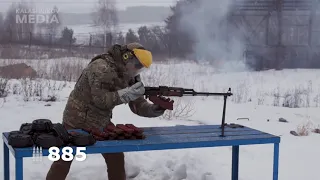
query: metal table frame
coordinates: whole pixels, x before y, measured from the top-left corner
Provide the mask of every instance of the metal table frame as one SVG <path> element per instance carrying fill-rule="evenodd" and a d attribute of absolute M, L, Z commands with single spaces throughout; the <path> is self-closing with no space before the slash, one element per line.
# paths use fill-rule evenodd
<path fill-rule="evenodd" d="M 161 127 L 154 127 L 142 128 L 146 134 L 147 138 L 143 140 L 124 140 L 102 141 L 98 141 L 95 145 L 86 147 L 86 154 L 110 153 L 117 152 L 149 151 L 156 150 L 182 149 L 191 148 L 215 147 L 228 146 L 232 146 L 232 173 L 231 180 L 239 180 L 239 147 L 242 145 L 267 144 L 274 144 L 273 167 L 273 180 L 278 180 L 279 156 L 279 149 L 280 137 L 276 136 L 247 127 L 239 128 L 235 128 L 225 127 L 225 136 L 221 137 L 221 129 L 219 125 L 200 125 L 198 126 L 183 126 Z M 4 180 L 10 180 L 9 157 L 9 150 L 15 158 L 15 174 L 16 180 L 23 180 L 23 158 L 32 157 L 32 148 L 14 148 L 8 145 L 8 133 L 3 133 Z M 45 149 L 43 151 L 43 156 L 47 156 L 49 151 Z M 74 153 L 76 147 L 71 147 L 74 148 Z"/>

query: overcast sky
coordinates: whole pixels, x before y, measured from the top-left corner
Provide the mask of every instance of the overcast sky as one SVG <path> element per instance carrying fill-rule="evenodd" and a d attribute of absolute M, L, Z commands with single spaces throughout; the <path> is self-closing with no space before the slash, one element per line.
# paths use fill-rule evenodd
<path fill-rule="evenodd" d="M 29 2 L 33 2 L 39 10 L 40 9 L 50 9 L 55 5 L 57 6 L 60 12 L 64 12 L 79 13 L 91 12 L 95 5 L 97 1 L 98 0 L 25 0 L 23 1 Z M 174 4 L 177 0 L 117 0 L 117 7 L 121 9 L 124 9 L 129 6 L 138 6 L 142 5 L 151 6 L 169 6 Z M 12 2 L 20 2 L 20 0 L 0 0 L 0 10 L 1 12 L 5 12 L 8 8 Z"/>

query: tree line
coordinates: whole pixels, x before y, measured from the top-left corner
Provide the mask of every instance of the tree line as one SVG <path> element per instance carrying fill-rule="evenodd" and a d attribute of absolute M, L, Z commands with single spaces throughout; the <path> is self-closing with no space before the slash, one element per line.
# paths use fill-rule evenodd
<path fill-rule="evenodd" d="M 178 32 L 174 29 L 172 17 L 168 17 L 165 23 L 166 27 L 158 26 L 149 27 L 145 26 L 141 26 L 138 30 L 129 29 L 128 32 L 120 32 L 116 30 L 119 23 L 116 11 L 116 0 L 97 0 L 95 11 L 92 19 L 93 25 L 102 33 L 94 33 L 86 39 L 86 45 L 97 47 L 108 47 L 114 43 L 123 44 L 133 42 L 139 42 L 154 52 L 153 54 L 170 57 L 185 57 L 186 55 L 187 49 L 182 48 L 179 42 L 182 36 L 177 36 Z M 34 8 L 33 3 L 23 2 L 12 3 L 5 15 L 0 13 L 0 44 L 18 43 L 23 44 L 40 45 L 48 45 L 48 44 L 57 46 L 72 45 L 77 45 L 77 39 L 73 30 L 68 27 L 62 27 L 63 19 L 60 19 L 58 9 L 56 6 L 52 8 L 52 14 L 46 14 L 47 18 L 52 19 L 54 16 L 58 21 L 47 23 L 48 22 L 38 23 L 30 23 L 28 14 L 29 15 L 33 13 L 24 11 L 22 15 L 27 17 L 23 23 L 17 22 L 17 17 L 22 18 L 17 9 L 30 9 Z M 170 8 L 175 14 L 175 8 Z"/>
<path fill-rule="evenodd" d="M 119 20 L 116 10 L 116 0 L 97 0 L 96 5 L 95 12 L 93 12 L 92 20 L 93 24 L 101 33 L 90 34 L 82 43 L 79 43 L 78 38 L 72 29 L 67 27 L 61 27 L 63 19 L 60 19 L 57 7 L 52 7 L 52 13 L 46 15 L 49 19 L 55 17 L 60 22 L 48 23 L 17 23 L 16 20 L 17 13 L 16 9 L 29 9 L 33 7 L 32 4 L 23 2 L 17 3 L 13 3 L 5 15 L 0 14 L 0 33 L 0 44 L 13 43 L 15 42 L 20 43 L 38 45 L 55 45 L 55 47 L 86 46 L 92 47 L 107 48 L 115 43 L 122 44 L 133 42 L 139 42 L 152 51 L 155 56 L 160 56 L 166 58 L 176 58 L 183 59 L 215 61 L 217 60 L 221 61 L 221 56 L 215 56 L 214 52 L 210 51 L 211 41 L 219 41 L 222 48 L 225 44 L 224 55 L 233 50 L 230 44 L 231 35 L 238 33 L 224 31 L 217 33 L 211 33 L 210 29 L 214 25 L 208 26 L 206 30 L 210 34 L 204 38 L 210 39 L 208 47 L 199 46 L 199 40 L 182 28 L 181 23 L 183 23 L 184 9 L 193 10 L 198 7 L 201 0 L 184 0 L 178 1 L 175 5 L 171 7 L 172 14 L 164 20 L 165 26 L 142 26 L 136 30 L 130 29 L 126 32 L 118 31 Z M 255 62 L 245 62 L 250 66 L 257 70 L 269 68 L 276 68 L 280 64 L 264 59 L 271 55 L 267 54 L 263 57 L 257 53 L 261 50 L 252 50 L 248 53 L 248 47 L 238 50 L 241 54 L 251 54 Z M 282 64 L 282 68 L 299 67 L 320 67 L 320 62 L 316 60 L 319 57 L 315 51 L 308 55 L 313 58 L 309 61 L 304 63 L 303 66 L 296 62 L 286 61 Z M 203 51 L 195 48 L 205 48 Z M 204 52 L 200 58 L 199 52 Z M 301 61 L 301 57 L 299 57 L 297 61 Z M 207 46 L 202 41 L 202 45 Z M 276 52 L 278 57 L 280 53 Z M 269 36 L 272 38 L 272 34 Z M 284 54 L 283 58 L 286 58 Z"/>

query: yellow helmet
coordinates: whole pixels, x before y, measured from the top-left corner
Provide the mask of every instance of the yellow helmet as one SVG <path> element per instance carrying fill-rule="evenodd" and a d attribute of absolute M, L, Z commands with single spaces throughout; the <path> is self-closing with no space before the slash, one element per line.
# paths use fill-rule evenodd
<path fill-rule="evenodd" d="M 148 68 L 151 66 L 153 60 L 152 53 L 144 48 L 141 44 L 134 42 L 136 43 L 130 43 L 126 45 L 127 49 L 131 51 L 136 58 L 143 67 Z"/>

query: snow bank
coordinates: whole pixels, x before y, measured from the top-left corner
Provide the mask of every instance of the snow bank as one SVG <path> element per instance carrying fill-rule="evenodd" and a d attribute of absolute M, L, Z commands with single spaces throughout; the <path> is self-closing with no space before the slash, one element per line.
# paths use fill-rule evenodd
<path fill-rule="evenodd" d="M 314 70 L 298 69 L 277 71 L 273 70 L 257 72 L 221 72 L 208 64 L 180 63 L 172 62 L 169 64 L 156 64 L 149 70 L 143 73 L 142 78 L 145 84 L 155 86 L 162 85 L 175 86 L 179 86 L 187 88 L 193 88 L 198 91 L 213 91 L 217 92 L 226 91 L 230 87 L 235 95 L 230 99 L 235 103 L 243 103 L 252 102 L 259 105 L 266 105 L 288 107 L 294 108 L 303 107 L 320 107 L 320 70 Z M 0 59 L 0 66 L 3 65 L 23 62 L 33 67 L 39 73 L 42 78 L 64 81 L 76 81 L 80 75 L 83 68 L 89 63 L 90 59 L 68 58 L 59 58 L 61 59 L 37 60 Z"/>

